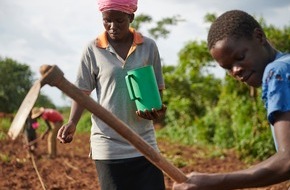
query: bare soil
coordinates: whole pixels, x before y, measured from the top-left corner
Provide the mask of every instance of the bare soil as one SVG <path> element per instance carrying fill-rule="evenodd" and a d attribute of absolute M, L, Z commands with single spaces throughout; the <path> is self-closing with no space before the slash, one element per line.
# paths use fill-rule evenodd
<path fill-rule="evenodd" d="M 99 188 L 96 170 L 93 161 L 88 157 L 89 149 L 89 134 L 77 134 L 74 140 L 71 144 L 58 144 L 58 156 L 53 159 L 47 157 L 47 152 L 46 139 L 39 141 L 38 146 L 34 154 L 28 152 L 21 135 L 14 141 L 8 139 L 0 141 L 0 162 L 1 166 L 0 177 L 0 190 L 39 190 L 43 189 L 52 190 L 72 190 L 76 189 L 89 190 L 95 190 Z M 234 151 L 228 151 L 214 156 L 213 152 L 210 153 L 206 150 L 200 148 L 184 146 L 160 140 L 159 145 L 161 151 L 164 156 L 176 165 L 185 173 L 192 171 L 207 172 L 224 172 L 247 168 L 246 164 L 239 160 Z M 289 181 L 276 185 L 263 188 L 256 188 L 256 190 L 284 190 L 290 187 Z M 172 187 L 173 181 L 165 175 L 166 186 L 168 190 Z"/>

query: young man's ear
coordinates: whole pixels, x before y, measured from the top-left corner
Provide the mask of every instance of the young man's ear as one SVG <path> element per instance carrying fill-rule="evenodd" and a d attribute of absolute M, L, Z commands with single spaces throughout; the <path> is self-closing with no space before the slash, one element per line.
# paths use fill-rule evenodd
<path fill-rule="evenodd" d="M 267 41 L 264 31 L 260 28 L 255 28 L 254 30 L 253 37 L 255 38 L 263 44 Z"/>

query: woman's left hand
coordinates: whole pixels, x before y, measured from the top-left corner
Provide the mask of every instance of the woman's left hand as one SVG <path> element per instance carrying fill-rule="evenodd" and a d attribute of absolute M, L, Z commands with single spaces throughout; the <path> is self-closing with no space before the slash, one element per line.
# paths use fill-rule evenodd
<path fill-rule="evenodd" d="M 140 110 L 136 111 L 136 113 L 139 117 L 150 120 L 155 120 L 164 116 L 167 109 L 167 107 L 163 104 L 162 103 L 162 108 L 158 110 L 157 111 L 154 107 L 150 112 L 149 110 L 145 110 L 144 112 Z"/>

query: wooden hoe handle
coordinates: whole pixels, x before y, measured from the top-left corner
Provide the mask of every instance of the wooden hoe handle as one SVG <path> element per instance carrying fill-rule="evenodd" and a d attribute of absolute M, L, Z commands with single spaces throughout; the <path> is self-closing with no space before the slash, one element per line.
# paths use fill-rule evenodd
<path fill-rule="evenodd" d="M 146 157 L 152 163 L 160 169 L 164 171 L 167 175 L 175 181 L 179 183 L 186 182 L 187 178 L 184 173 L 165 159 L 161 154 L 154 149 L 136 133 L 123 122 L 96 102 L 89 96 L 84 93 L 71 83 L 65 79 L 63 72 L 56 66 L 43 65 L 40 69 L 42 76 L 42 83 L 57 87 L 58 88 L 89 111 L 95 115 L 107 124 L 130 143 Z"/>

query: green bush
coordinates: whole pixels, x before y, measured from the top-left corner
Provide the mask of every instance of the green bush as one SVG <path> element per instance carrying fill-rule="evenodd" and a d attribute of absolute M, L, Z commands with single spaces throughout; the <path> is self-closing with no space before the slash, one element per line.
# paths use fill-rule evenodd
<path fill-rule="evenodd" d="M 7 134 L 8 131 L 11 124 L 11 123 L 10 119 L 2 118 L 0 120 L 0 140 L 2 140 L 8 137 Z"/>
<path fill-rule="evenodd" d="M 77 126 L 77 131 L 75 132 L 84 133 L 90 132 L 91 126 L 92 126 L 91 121 L 91 113 L 87 111 L 84 111 L 84 112 Z"/>

